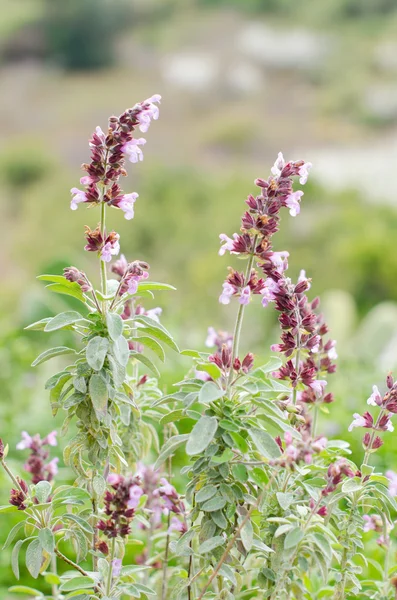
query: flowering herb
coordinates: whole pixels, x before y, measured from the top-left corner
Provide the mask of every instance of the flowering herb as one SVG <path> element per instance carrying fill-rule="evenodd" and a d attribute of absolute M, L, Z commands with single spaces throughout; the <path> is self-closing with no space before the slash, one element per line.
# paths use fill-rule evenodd
<path fill-rule="evenodd" d="M 320 310 L 319 298 L 310 299 L 311 281 L 303 270 L 296 282 L 287 276 L 289 253 L 273 249 L 273 236 L 278 232 L 283 212 L 295 217 L 300 214 L 303 191 L 293 185 L 305 185 L 312 164 L 301 160 L 286 162 L 280 153 L 267 179 L 256 179 L 256 195 L 248 195 L 239 233 L 220 235 L 220 257 L 229 254 L 247 262 L 243 272 L 230 267 L 218 300 L 224 305 L 237 304 L 234 334 L 209 328 L 205 345 L 210 352 L 182 351 L 194 359 L 190 374 L 165 396 L 157 385 L 158 370 L 147 351 L 164 361 L 164 345 L 178 352 L 177 344 L 160 322 L 161 308 L 147 308 L 143 303 L 157 290 L 172 290 L 170 286 L 149 281 L 149 264 L 139 259 L 130 261 L 120 254 L 120 235 L 106 225 L 108 208 L 120 209 L 128 221 L 134 217 L 138 193 L 124 193 L 119 185 L 127 162 L 140 163 L 146 139 L 135 136 L 137 128 L 144 133 L 159 115 L 158 94 L 109 120 L 106 133 L 98 127 L 90 140 L 91 162 L 83 166 L 82 188 L 72 188 L 71 210 L 87 205 L 99 210 L 99 225 L 85 228 L 85 250 L 98 255 L 100 287 L 76 266 L 67 267 L 62 275 L 41 275 L 52 292 L 74 296 L 81 304 L 81 312 L 67 311 L 28 326 L 48 333 L 71 329 L 76 335 L 76 349 L 63 346 L 47 349 L 33 362 L 34 367 L 56 356 L 72 356 L 73 362 L 47 380 L 53 414 L 61 410 L 67 413 L 61 434 L 65 436 L 72 421 L 76 432 L 64 447 L 64 463 L 76 473 L 75 485 L 56 485 L 58 457 L 50 459 L 49 450 L 58 444 L 55 430 L 43 438 L 23 431 L 18 450 L 30 452 L 24 466 L 25 476 L 14 475 L 7 462 L 8 448 L 0 439 L 0 463 L 12 482 L 9 503 L 0 512 L 19 511 L 22 520 L 13 527 L 4 546 L 13 545 L 12 568 L 19 579 L 19 551 L 26 542 L 26 566 L 32 578 L 45 577 L 46 599 L 113 600 L 154 596 L 162 600 L 237 600 L 256 597 L 277 600 L 368 597 L 382 600 L 396 598 L 397 583 L 391 563 L 397 488 L 397 473 L 378 474 L 369 462 L 393 427 L 392 419 L 397 410 L 397 383 L 388 374 L 384 394 L 375 385 L 365 413 L 355 413 L 349 431 L 363 427 L 363 460 L 360 467 L 351 462 L 348 442 L 328 439 L 321 433 L 319 416 L 335 398 L 327 389 L 327 377 L 335 372 L 336 349 Z M 259 310 L 276 310 L 280 327 L 280 341 L 268 345 L 274 354 L 261 366 L 252 352 L 240 350 L 245 310 L 257 300 Z M 187 457 L 180 474 L 188 481 L 182 495 L 173 484 L 172 456 L 179 449 Z M 377 579 L 370 575 L 366 544 L 374 543 L 384 560 Z M 126 547 L 132 536 L 143 545 L 139 554 L 126 558 Z M 42 591 L 14 585 L 9 591 L 42 598 Z M 153 450 L 158 458 L 152 467 L 142 461 Z M 185 418 L 183 433 L 176 426 Z"/>

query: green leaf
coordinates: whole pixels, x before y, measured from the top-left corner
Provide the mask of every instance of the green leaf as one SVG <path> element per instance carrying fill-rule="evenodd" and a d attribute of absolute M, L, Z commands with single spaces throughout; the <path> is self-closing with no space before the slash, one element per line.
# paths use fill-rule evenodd
<path fill-rule="evenodd" d="M 249 447 L 246 441 L 240 434 L 233 431 L 229 433 L 239 451 L 244 454 L 248 452 L 249 448 Z"/>
<path fill-rule="evenodd" d="M 200 390 L 199 394 L 198 401 L 203 404 L 207 404 L 225 396 L 225 392 L 221 389 L 213 382 L 206 382 Z"/>
<path fill-rule="evenodd" d="M 109 343 L 108 339 L 100 336 L 96 336 L 88 342 L 86 350 L 86 358 L 88 363 L 90 367 L 96 371 L 100 371 L 102 369 L 109 347 Z"/>
<path fill-rule="evenodd" d="M 130 354 L 129 346 L 127 341 L 124 336 L 120 336 L 113 344 L 113 354 L 116 360 L 121 366 L 126 367 L 128 363 Z"/>
<path fill-rule="evenodd" d="M 16 585 L 18 586 L 14 586 L 10 587 L 8 591 L 12 593 L 23 594 L 34 596 L 34 598 L 43 598 L 44 596 L 42 592 L 33 588 L 21 585 Z"/>
<path fill-rule="evenodd" d="M 57 574 L 49 572 L 46 572 L 44 576 L 46 583 L 50 584 L 51 585 L 59 585 L 61 584 L 61 580 L 59 576 Z"/>
<path fill-rule="evenodd" d="M 165 358 L 165 354 L 163 349 L 161 345 L 154 339 L 148 336 L 140 336 L 142 337 L 131 338 L 134 340 L 148 348 L 152 351 L 159 357 L 162 362 L 164 362 Z"/>
<path fill-rule="evenodd" d="M 71 578 L 60 586 L 60 590 L 64 592 L 77 590 L 84 589 L 88 589 L 93 587 L 95 583 L 91 577 L 81 576 Z"/>
<path fill-rule="evenodd" d="M 15 506 L 7 504 L 8 505 L 4 505 L 0 506 L 0 513 L 8 513 L 17 512 L 18 510 L 19 509 Z"/>
<path fill-rule="evenodd" d="M 205 541 L 199 546 L 198 551 L 199 554 L 205 554 L 210 552 L 216 548 L 225 544 L 225 538 L 222 536 L 215 536 Z"/>
<path fill-rule="evenodd" d="M 351 493 L 356 492 L 363 489 L 363 486 L 360 478 L 355 477 L 355 478 L 348 479 L 343 483 L 342 488 L 342 492 L 347 493 Z"/>
<path fill-rule="evenodd" d="M 244 525 L 241 530 L 240 534 L 241 540 L 246 551 L 248 552 L 251 550 L 253 542 L 253 528 L 252 524 L 250 520 L 248 520 Z M 240 517 L 240 521 L 244 520 Z"/>
<path fill-rule="evenodd" d="M 184 413 L 183 409 L 178 409 L 166 414 L 160 419 L 160 425 L 163 426 L 169 423 L 172 423 L 181 419 L 186 418 L 186 416 Z"/>
<path fill-rule="evenodd" d="M 197 492 L 195 497 L 197 502 L 199 503 L 204 502 L 208 500 L 214 496 L 217 492 L 218 491 L 216 486 L 209 484 L 204 487 Z"/>
<path fill-rule="evenodd" d="M 205 512 L 211 512 L 215 511 L 220 510 L 226 505 L 226 499 L 222 496 L 214 496 L 214 497 L 205 502 L 201 507 L 201 509 Z"/>
<path fill-rule="evenodd" d="M 41 545 L 44 550 L 50 554 L 54 551 L 55 543 L 53 532 L 48 528 L 47 527 L 40 530 L 38 537 L 40 541 Z"/>
<path fill-rule="evenodd" d="M 42 561 L 42 546 L 39 538 L 35 538 L 29 545 L 27 549 L 26 556 L 26 565 L 28 570 L 32 577 L 36 579 L 40 572 Z"/>
<path fill-rule="evenodd" d="M 313 537 L 316 544 L 320 550 L 323 555 L 325 556 L 328 561 L 332 561 L 332 549 L 330 544 L 328 540 L 323 534 L 319 533 L 314 533 L 312 537 Z"/>
<path fill-rule="evenodd" d="M 164 327 L 154 320 L 148 317 L 142 315 L 134 316 L 134 321 L 143 324 L 145 327 L 145 332 L 150 334 L 156 338 L 162 341 L 174 350 L 179 353 L 179 349 L 175 342 L 169 333 Z"/>
<path fill-rule="evenodd" d="M 69 281 L 66 277 L 62 275 L 43 274 L 36 277 L 39 280 L 43 281 L 47 281 L 64 285 L 68 285 L 70 283 L 74 283 Z"/>
<path fill-rule="evenodd" d="M 65 519 L 70 520 L 79 525 L 81 529 L 82 529 L 88 533 L 93 534 L 94 532 L 92 526 L 86 521 L 82 518 L 76 515 L 68 513 L 67 512 L 64 516 L 63 514 L 63 519 Z"/>
<path fill-rule="evenodd" d="M 243 464 L 233 464 L 232 467 L 232 472 L 236 480 L 242 483 L 245 483 L 248 479 L 248 472 L 246 466 Z"/>
<path fill-rule="evenodd" d="M 294 495 L 291 493 L 277 492 L 276 496 L 280 506 L 283 510 L 287 510 L 290 506 L 294 500 Z"/>
<path fill-rule="evenodd" d="M 295 527 L 287 533 L 287 534 L 284 541 L 284 547 L 285 549 L 289 549 L 297 546 L 302 540 L 304 536 L 304 532 L 298 527 Z"/>
<path fill-rule="evenodd" d="M 123 321 L 120 315 L 116 314 L 118 313 L 107 312 L 106 317 L 106 321 L 109 335 L 112 340 L 115 341 L 122 335 L 123 329 Z"/>
<path fill-rule="evenodd" d="M 190 456 L 202 453 L 206 449 L 213 439 L 218 427 L 218 422 L 215 417 L 203 416 L 195 425 L 189 436 L 189 438 L 186 447 L 186 453 Z"/>
<path fill-rule="evenodd" d="M 198 363 L 195 368 L 199 371 L 203 371 L 207 373 L 214 379 L 218 379 L 221 375 L 221 371 L 217 365 L 213 363 L 207 362 L 209 363 Z"/>
<path fill-rule="evenodd" d="M 49 332 L 53 331 L 58 330 L 71 325 L 85 318 L 82 315 L 75 311 L 67 311 L 57 315 L 50 320 L 45 326 L 44 331 Z"/>
<path fill-rule="evenodd" d="M 160 377 L 160 374 L 157 368 L 150 359 L 146 356 L 140 353 L 136 352 L 131 352 L 131 358 L 133 358 L 141 362 L 142 363 L 158 377 Z"/>
<path fill-rule="evenodd" d="M 138 590 L 144 594 L 149 595 L 157 595 L 157 593 L 152 589 L 147 586 L 140 583 L 135 582 L 134 585 Z"/>
<path fill-rule="evenodd" d="M 147 282 L 139 283 L 138 286 L 138 294 L 139 296 L 139 292 L 144 291 L 150 290 L 167 291 L 174 291 L 177 289 L 171 285 L 162 283 L 145 281 Z"/>
<path fill-rule="evenodd" d="M 108 388 L 106 383 L 101 375 L 97 374 L 93 374 L 89 381 L 89 391 L 92 403 L 97 415 L 100 417 L 104 417 L 107 413 L 108 397 Z"/>
<path fill-rule="evenodd" d="M 97 497 L 102 497 L 106 489 L 106 482 L 103 476 L 99 474 L 97 474 L 93 479 L 92 485 L 95 493 Z"/>
<path fill-rule="evenodd" d="M 67 354 L 75 354 L 75 350 L 69 348 L 64 346 L 56 347 L 47 350 L 40 354 L 33 362 L 31 366 L 37 366 L 42 363 L 54 357 Z"/>
<path fill-rule="evenodd" d="M 50 483 L 47 481 L 41 481 L 35 485 L 35 494 L 40 504 L 46 503 L 51 492 L 52 487 Z"/>
<path fill-rule="evenodd" d="M 74 282 L 67 282 L 71 285 L 67 285 L 58 283 L 53 283 L 45 287 L 49 290 L 59 294 L 68 295 L 73 297 L 79 300 L 85 304 L 84 296 L 78 283 Z"/>
<path fill-rule="evenodd" d="M 274 459 L 279 457 L 281 453 L 280 449 L 278 445 L 272 437 L 266 432 L 258 428 L 252 428 L 248 430 L 249 434 L 260 454 L 268 459 Z"/>
<path fill-rule="evenodd" d="M 233 586 L 237 586 L 237 580 L 234 573 L 233 569 L 231 567 L 224 563 L 219 569 L 219 573 L 229 581 Z"/>
<path fill-rule="evenodd" d="M 157 459 L 155 464 L 153 468 L 155 470 L 170 456 L 175 453 L 179 446 L 186 442 L 189 437 L 189 434 L 180 434 L 182 435 L 177 435 L 171 438 L 167 441 L 163 447 L 159 456 Z"/>
<path fill-rule="evenodd" d="M 48 318 L 44 318 L 29 325 L 24 328 L 26 330 L 33 330 L 44 331 L 46 324 L 53 318 L 49 317 Z"/>
<path fill-rule="evenodd" d="M 13 541 L 21 528 L 25 525 L 25 521 L 21 521 L 15 525 L 14 526 L 9 533 L 5 543 L 4 542 L 3 550 L 7 548 Z"/>
<path fill-rule="evenodd" d="M 183 356 L 187 356 L 199 359 L 201 357 L 200 353 L 194 350 L 187 349 L 180 351 L 180 353 Z"/>
<path fill-rule="evenodd" d="M 275 356 L 272 356 L 266 364 L 258 368 L 260 369 L 257 369 L 263 372 L 263 373 L 267 373 L 275 371 L 279 369 L 282 365 L 283 364 L 281 359 Z"/>

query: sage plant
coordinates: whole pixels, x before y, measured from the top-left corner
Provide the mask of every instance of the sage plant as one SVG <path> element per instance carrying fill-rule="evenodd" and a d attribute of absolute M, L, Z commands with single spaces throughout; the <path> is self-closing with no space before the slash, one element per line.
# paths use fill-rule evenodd
<path fill-rule="evenodd" d="M 287 276 L 289 252 L 273 249 L 273 238 L 280 226 L 282 213 L 299 216 L 303 191 L 292 186 L 305 184 L 312 164 L 300 160 L 286 162 L 280 153 L 267 179 L 256 179 L 256 195 L 248 195 L 239 233 L 221 236 L 220 256 L 228 253 L 246 263 L 243 271 L 230 267 L 219 298 L 222 305 L 237 304 L 234 334 L 209 328 L 206 345 L 212 352 L 185 350 L 180 353 L 193 358 L 192 370 L 164 396 L 153 376 L 159 374 L 147 351 L 164 360 L 164 344 L 177 351 L 176 343 L 160 322 L 161 309 L 144 307 L 143 302 L 157 290 L 172 290 L 170 286 L 149 281 L 149 264 L 138 259 L 129 262 L 120 252 L 120 235 L 107 224 L 111 207 L 122 211 L 126 219 L 133 219 L 137 193 L 122 193 L 119 181 L 126 174 L 125 161 L 141 162 L 145 140 L 134 136 L 137 128 L 144 132 L 157 117 L 159 99 L 157 95 L 110 119 L 106 133 L 98 127 L 90 140 L 91 162 L 84 165 L 83 189 L 72 188 L 71 209 L 84 205 L 99 209 L 99 224 L 85 227 L 85 250 L 98 256 L 100 287 L 76 266 L 67 267 L 62 275 L 42 275 L 51 291 L 72 296 L 81 302 L 81 312 L 67 311 L 28 326 L 46 332 L 70 330 L 76 334 L 77 348 L 61 346 L 44 351 L 33 363 L 33 367 L 57 356 L 72 356 L 73 362 L 47 380 L 53 414 L 66 413 L 61 435 L 65 437 L 72 422 L 74 432 L 64 447 L 64 462 L 76 474 L 73 485 L 57 485 L 58 458 L 50 458 L 50 449 L 59 442 L 55 430 L 43 438 L 24 431 L 17 450 L 28 452 L 23 475 L 13 473 L 7 461 L 8 448 L 0 439 L 0 462 L 12 482 L 9 504 L 1 512 L 19 511 L 22 517 L 9 534 L 5 547 L 12 545 L 12 569 L 19 579 L 19 550 L 27 543 L 25 563 L 32 578 L 44 577 L 45 592 L 16 584 L 9 591 L 37 598 L 113 600 L 154 596 L 162 600 L 239 600 L 264 597 L 268 600 L 370 598 L 382 600 L 397 598 L 397 578 L 393 564 L 393 530 L 396 511 L 397 473 L 377 473 L 370 460 L 393 429 L 392 418 L 397 411 L 397 384 L 389 373 L 383 393 L 374 385 L 366 413 L 355 413 L 349 431 L 363 427 L 363 461 L 354 465 L 347 440 L 328 440 L 321 431 L 319 415 L 328 415 L 333 396 L 327 389 L 327 377 L 335 372 L 336 349 L 320 310 L 319 298 L 309 299 L 312 282 L 302 270 L 296 282 Z M 262 366 L 248 348 L 243 351 L 244 312 L 257 301 L 260 310 L 276 310 L 280 327 L 280 340 L 265 340 L 264 349 L 274 353 Z M 180 474 L 186 483 L 182 492 L 174 488 L 172 457 L 178 449 L 185 459 Z M 129 541 L 138 541 L 142 548 L 133 555 L 128 548 Z M 158 456 L 153 466 L 144 462 L 150 450 Z M 369 558 L 374 543 L 382 562 Z M 176 425 L 184 419 L 182 434 Z"/>

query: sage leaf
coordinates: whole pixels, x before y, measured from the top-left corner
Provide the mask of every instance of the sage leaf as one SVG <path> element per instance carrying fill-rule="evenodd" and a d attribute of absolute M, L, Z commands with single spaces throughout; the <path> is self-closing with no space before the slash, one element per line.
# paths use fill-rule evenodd
<path fill-rule="evenodd" d="M 59 314 L 52 318 L 45 326 L 44 331 L 47 332 L 58 330 L 71 325 L 85 318 L 79 313 L 75 311 L 68 311 Z"/>
<path fill-rule="evenodd" d="M 96 336 L 88 342 L 86 350 L 86 358 L 88 363 L 90 367 L 96 371 L 100 371 L 102 369 L 109 347 L 109 343 L 108 339 L 100 336 Z"/>
<path fill-rule="evenodd" d="M 207 448 L 213 439 L 218 427 L 218 422 L 215 417 L 203 416 L 195 425 L 189 436 L 186 446 L 186 453 L 190 456 L 199 454 Z"/>
<path fill-rule="evenodd" d="M 58 346 L 60 347 L 55 347 L 47 350 L 41 353 L 33 362 L 31 366 L 34 367 L 52 358 L 60 355 L 69 354 L 75 354 L 75 350 L 64 346 Z"/>
<path fill-rule="evenodd" d="M 248 430 L 249 434 L 260 454 L 268 459 L 274 459 L 279 457 L 281 453 L 280 449 L 278 445 L 270 434 L 258 428 L 252 428 Z"/>
<path fill-rule="evenodd" d="M 97 374 L 93 374 L 90 379 L 89 384 L 89 391 L 92 403 L 96 412 L 99 417 L 103 417 L 107 414 L 108 394 L 108 388 L 106 383 L 101 375 Z"/>
<path fill-rule="evenodd" d="M 215 536 L 205 541 L 199 546 L 198 551 L 199 554 L 205 554 L 210 552 L 214 549 L 220 546 L 225 544 L 225 539 L 221 536 Z"/>
<path fill-rule="evenodd" d="M 120 315 L 115 313 L 109 312 L 106 315 L 106 322 L 108 330 L 109 335 L 112 340 L 115 341 L 122 335 L 123 327 L 123 321 Z"/>
<path fill-rule="evenodd" d="M 26 565 L 28 570 L 32 577 L 36 579 L 40 572 L 42 561 L 42 547 L 40 539 L 36 538 L 29 545 L 27 549 L 26 556 Z"/>
<path fill-rule="evenodd" d="M 203 404 L 207 404 L 218 399 L 223 397 L 226 393 L 221 389 L 213 382 L 206 382 L 200 390 L 199 395 L 198 401 Z"/>
<path fill-rule="evenodd" d="M 285 549 L 289 549 L 297 546 L 302 540 L 304 536 L 304 532 L 298 527 L 295 527 L 287 533 L 287 534 L 284 541 L 284 547 Z"/>

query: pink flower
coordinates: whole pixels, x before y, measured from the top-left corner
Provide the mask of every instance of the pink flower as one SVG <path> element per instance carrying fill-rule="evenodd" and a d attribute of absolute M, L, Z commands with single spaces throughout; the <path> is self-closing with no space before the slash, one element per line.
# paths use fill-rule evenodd
<path fill-rule="evenodd" d="M 51 477 L 51 478 L 57 475 L 58 473 L 58 466 L 59 458 L 57 457 L 53 459 L 50 462 L 45 465 L 45 469 Z"/>
<path fill-rule="evenodd" d="M 308 180 L 309 172 L 312 167 L 312 163 L 308 162 L 309 163 L 305 163 L 300 167 L 298 172 L 300 176 L 300 184 L 304 185 L 307 181 Z"/>
<path fill-rule="evenodd" d="M 172 517 L 169 529 L 169 532 L 174 531 L 176 531 L 180 533 L 185 533 L 187 530 L 186 522 L 180 521 L 176 516 Z"/>
<path fill-rule="evenodd" d="M 285 201 L 286 206 L 291 209 L 290 210 L 290 215 L 294 217 L 297 216 L 300 212 L 300 200 L 303 195 L 302 191 L 298 190 L 298 191 L 292 193 L 288 195 Z"/>
<path fill-rule="evenodd" d="M 227 282 L 226 281 L 223 285 L 223 291 L 219 298 L 219 302 L 225 305 L 229 304 L 231 296 L 235 293 L 235 289 L 232 285 Z"/>
<path fill-rule="evenodd" d="M 116 486 L 120 484 L 123 480 L 123 478 L 121 475 L 114 473 L 110 473 L 107 478 L 107 483 L 112 486 Z"/>
<path fill-rule="evenodd" d="M 160 321 L 160 319 L 159 318 L 162 313 L 162 308 L 160 307 L 155 307 L 155 308 L 147 310 L 144 315 L 159 323 Z"/>
<path fill-rule="evenodd" d="M 274 301 L 276 296 L 275 296 L 279 291 L 279 287 L 278 283 L 273 280 L 272 278 L 268 277 L 265 282 L 263 287 L 260 293 L 263 295 L 262 302 L 262 306 L 267 307 L 270 301 Z"/>
<path fill-rule="evenodd" d="M 354 418 L 351 424 L 348 429 L 349 433 L 350 432 L 354 429 L 352 428 L 361 427 L 368 427 L 368 419 L 364 416 L 362 416 L 358 413 L 354 413 L 353 416 Z"/>
<path fill-rule="evenodd" d="M 249 286 L 247 286 L 242 289 L 241 294 L 239 299 L 239 303 L 243 305 L 247 305 L 250 301 L 251 295 L 251 290 Z"/>
<path fill-rule="evenodd" d="M 134 193 L 125 194 L 118 203 L 118 207 L 125 213 L 125 220 L 131 220 L 134 216 L 134 204 L 139 195 L 138 193 L 132 192 Z"/>
<path fill-rule="evenodd" d="M 203 371 L 201 371 L 195 370 L 195 378 L 200 380 L 206 382 L 211 380 L 211 376 L 207 373 Z"/>
<path fill-rule="evenodd" d="M 101 251 L 101 260 L 105 261 L 106 262 L 110 262 L 113 256 L 118 254 L 120 250 L 119 237 L 121 237 L 117 234 L 115 235 L 117 236 L 114 240 L 107 242 L 106 242 Z"/>
<path fill-rule="evenodd" d="M 128 508 L 137 508 L 140 498 L 143 494 L 143 491 L 141 487 L 135 484 L 130 487 L 129 491 L 129 495 Z"/>
<path fill-rule="evenodd" d="M 143 153 L 140 147 L 138 146 L 142 146 L 146 144 L 146 141 L 144 138 L 134 139 L 130 141 L 125 143 L 121 148 L 122 152 L 124 152 L 130 162 L 135 163 L 143 160 Z"/>
<path fill-rule="evenodd" d="M 122 565 L 122 559 L 121 559 L 115 558 L 117 559 L 113 559 L 112 564 L 112 573 L 113 577 L 119 577 L 121 573 Z"/>
<path fill-rule="evenodd" d="M 43 444 L 47 444 L 51 446 L 57 446 L 57 431 L 55 430 L 51 432 L 50 432 L 43 441 Z"/>
<path fill-rule="evenodd" d="M 391 470 L 386 471 L 386 476 L 389 480 L 389 492 L 390 496 L 394 497 L 397 496 L 397 473 L 396 473 Z"/>
<path fill-rule="evenodd" d="M 372 389 L 373 389 L 373 391 L 370 397 L 368 398 L 367 403 L 369 405 L 375 406 L 379 406 L 383 403 L 383 398 L 380 393 L 378 388 L 375 384 Z"/>
<path fill-rule="evenodd" d="M 279 152 L 278 155 L 277 159 L 271 169 L 271 173 L 276 177 L 279 177 L 285 165 L 285 161 L 282 152 Z"/>
<path fill-rule="evenodd" d="M 71 201 L 70 208 L 73 210 L 77 210 L 78 206 L 79 203 L 86 202 L 87 199 L 84 191 L 82 191 L 75 187 L 74 187 L 70 190 L 73 196 Z"/>
<path fill-rule="evenodd" d="M 17 449 L 20 450 L 28 449 L 32 447 L 33 439 L 26 431 L 21 431 L 22 439 L 16 446 Z"/>
<path fill-rule="evenodd" d="M 152 120 L 157 120 L 159 116 L 159 109 L 156 103 L 160 103 L 162 97 L 158 94 L 156 94 L 141 103 L 145 107 L 138 115 L 139 129 L 143 132 L 147 132 L 149 128 L 150 124 Z"/>
<path fill-rule="evenodd" d="M 220 248 L 218 253 L 220 256 L 224 255 L 227 251 L 232 252 L 233 250 L 234 241 L 239 237 L 237 233 L 233 233 L 233 239 L 229 237 L 225 234 L 220 234 L 219 237 L 221 241 L 223 243 Z"/>
<path fill-rule="evenodd" d="M 208 329 L 207 336 L 205 343 L 206 347 L 210 348 L 215 346 L 216 344 L 216 340 L 218 339 L 218 335 L 213 327 L 209 327 Z"/>
<path fill-rule="evenodd" d="M 288 267 L 288 262 L 289 252 L 285 251 L 282 251 L 278 252 L 273 252 L 270 257 L 270 259 L 273 264 L 276 268 L 279 273 L 282 274 Z"/>
<path fill-rule="evenodd" d="M 327 384 L 327 380 L 314 380 L 313 382 L 309 384 L 309 385 L 313 390 L 317 396 L 320 396 L 324 393 L 324 389 Z"/>

